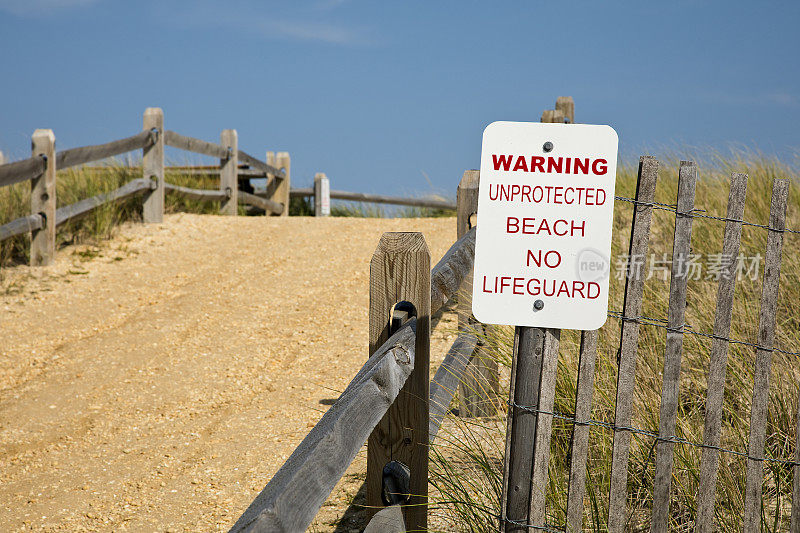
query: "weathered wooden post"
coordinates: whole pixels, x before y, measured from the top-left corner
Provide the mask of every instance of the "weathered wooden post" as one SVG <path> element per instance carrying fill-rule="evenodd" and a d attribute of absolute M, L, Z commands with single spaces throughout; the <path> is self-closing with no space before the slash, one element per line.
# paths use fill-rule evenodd
<path fill-rule="evenodd" d="M 5 157 L 2 151 L 0 151 L 0 165 L 2 165 L 6 163 Z"/>
<path fill-rule="evenodd" d="M 278 152 L 276 156 L 275 152 L 268 151 L 266 155 L 266 161 L 268 165 L 284 170 L 284 176 L 274 175 L 267 185 L 267 198 L 283 204 L 284 208 L 282 212 L 279 216 L 288 216 L 290 203 L 290 156 L 288 152 Z"/>
<path fill-rule="evenodd" d="M 55 254 L 56 218 L 56 174 L 55 139 L 53 131 L 49 129 L 36 129 L 32 137 L 32 157 L 44 157 L 46 163 L 43 173 L 31 180 L 31 214 L 40 214 L 43 218 L 44 226 L 40 229 L 32 231 L 30 254 L 30 266 L 46 266 L 52 264 Z"/>
<path fill-rule="evenodd" d="M 314 180 L 314 208 L 316 217 L 326 216 L 330 216 L 330 189 L 329 180 L 325 173 L 316 173 Z"/>
<path fill-rule="evenodd" d="M 381 497 L 384 467 L 391 461 L 400 462 L 410 469 L 410 495 L 403 505 L 406 526 L 409 531 L 427 531 L 428 460 L 429 440 L 429 374 L 431 285 L 430 280 L 430 254 L 422 233 L 399 233 L 384 233 L 370 262 L 369 352 L 371 356 L 390 337 L 390 319 L 394 306 L 402 301 L 412 305 L 417 321 L 414 369 L 394 402 L 368 439 L 367 468 L 367 505 L 371 516 L 384 505 Z"/>
<path fill-rule="evenodd" d="M 479 343 L 465 371 L 459 387 L 460 410 L 458 415 L 469 417 L 492 416 L 496 415 L 496 404 L 499 388 L 498 362 L 484 347 L 484 338 L 479 337 Z M 457 237 L 460 238 L 476 224 L 477 216 L 478 192 L 480 170 L 466 170 L 457 189 Z M 457 313 L 459 331 L 469 328 L 481 328 L 472 315 L 472 293 L 473 275 L 471 271 L 459 288 Z M 485 331 L 492 326 L 484 326 Z"/>
<path fill-rule="evenodd" d="M 227 194 L 227 199 L 222 201 L 220 210 L 221 214 L 235 216 L 238 211 L 238 140 L 237 131 L 232 129 L 227 129 L 222 131 L 220 139 L 220 143 L 223 148 L 228 150 L 228 158 L 220 160 L 220 190 Z"/>
<path fill-rule="evenodd" d="M 568 123 L 574 123 L 575 116 L 574 115 L 574 101 L 572 97 L 567 97 L 561 96 L 557 98 L 555 109 L 556 111 L 560 111 L 563 117 L 561 121 L 564 122 L 564 119 L 568 120 Z"/>
<path fill-rule="evenodd" d="M 143 149 L 142 167 L 143 171 L 143 178 L 151 180 L 155 184 L 155 188 L 145 195 L 142 214 L 144 223 L 159 223 L 163 221 L 165 188 L 164 181 L 164 147 L 165 143 L 163 110 L 159 108 L 147 108 L 143 117 L 143 129 L 157 132 L 157 138 L 153 144 Z"/>

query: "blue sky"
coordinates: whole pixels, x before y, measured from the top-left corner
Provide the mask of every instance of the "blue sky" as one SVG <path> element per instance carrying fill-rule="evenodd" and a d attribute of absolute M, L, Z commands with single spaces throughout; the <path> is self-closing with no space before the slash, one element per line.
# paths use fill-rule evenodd
<path fill-rule="evenodd" d="M 800 2 L 687 1 L 653 2 L 546 1 L 504 2 L 449 1 L 388 3 L 364 0 L 320 0 L 307 2 L 143 0 L 0 0 L 0 45 L 3 75 L 0 96 L 0 149 L 13 159 L 28 156 L 30 135 L 36 127 L 53 128 L 60 149 L 104 142 L 136 133 L 146 106 L 163 107 L 167 129 L 208 140 L 218 140 L 221 128 L 237 128 L 241 148 L 261 158 L 267 149 L 290 151 L 294 185 L 308 185 L 317 171 L 327 172 L 333 188 L 390 194 L 438 192 L 452 195 L 464 169 L 479 167 L 481 130 L 494 120 L 534 120 L 562 94 L 575 97 L 578 122 L 611 124 L 619 133 L 623 158 L 685 146 L 722 149 L 739 144 L 791 159 L 800 146 L 800 31 Z M 206 163 L 201 157 L 171 152 L 172 161 Z"/>

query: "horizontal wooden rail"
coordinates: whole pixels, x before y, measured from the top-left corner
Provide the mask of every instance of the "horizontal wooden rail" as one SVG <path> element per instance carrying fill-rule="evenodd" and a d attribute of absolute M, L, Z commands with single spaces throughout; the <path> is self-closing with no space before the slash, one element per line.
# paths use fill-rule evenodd
<path fill-rule="evenodd" d="M 442 258 L 431 271 L 431 315 L 437 312 L 447 300 L 455 294 L 463 281 L 473 268 L 474 259 L 475 239 L 476 228 L 474 227 L 452 245 Z"/>
<path fill-rule="evenodd" d="M 456 204 L 450 201 L 420 198 L 406 198 L 362 193 L 358 193 L 335 190 L 330 190 L 330 198 L 334 199 L 375 203 L 434 208 L 456 210 Z M 313 188 L 295 188 L 290 191 L 290 197 L 308 197 L 314 195 Z"/>
<path fill-rule="evenodd" d="M 241 150 L 238 150 L 238 156 L 240 161 L 249 165 L 256 169 L 268 174 L 273 175 L 281 179 L 285 178 L 285 172 L 254 157 Z"/>
<path fill-rule="evenodd" d="M 57 152 L 56 157 L 56 168 L 60 170 L 89 162 L 101 160 L 116 155 L 144 148 L 153 144 L 156 140 L 158 135 L 157 131 L 143 131 L 138 134 L 122 139 L 102 144 L 75 148 Z"/>
<path fill-rule="evenodd" d="M 266 199 L 256 195 L 241 191 L 238 192 L 238 203 L 256 206 L 266 211 L 276 214 L 282 213 L 284 207 L 281 203 Z"/>
<path fill-rule="evenodd" d="M 229 155 L 227 150 L 218 144 L 182 135 L 170 130 L 166 130 L 164 141 L 166 145 L 181 149 L 187 151 L 215 157 L 222 159 L 227 159 Z"/>
<path fill-rule="evenodd" d="M 21 182 L 30 180 L 37 176 L 41 175 L 44 171 L 46 163 L 46 159 L 39 156 L 35 156 L 27 159 L 10 163 L 4 165 L 0 165 L 0 187 L 12 185 Z"/>
<path fill-rule="evenodd" d="M 119 188 L 109 192 L 100 194 L 60 208 L 56 210 L 56 226 L 60 225 L 68 221 L 85 215 L 101 205 L 123 199 L 137 194 L 143 191 L 152 189 L 153 183 L 151 180 L 140 178 L 131 181 Z"/>
<path fill-rule="evenodd" d="M 44 218 L 39 214 L 32 214 L 12 221 L 0 227 L 0 241 L 22 234 L 41 229 L 44 227 Z"/>
<path fill-rule="evenodd" d="M 472 331 L 462 331 L 454 342 L 430 383 L 430 395 L 429 444 L 433 443 L 451 403 L 454 395 L 463 377 L 465 371 L 476 349 L 478 339 Z"/>
<path fill-rule="evenodd" d="M 230 196 L 226 191 L 202 189 L 194 189 L 165 183 L 165 190 L 193 200 L 218 201 L 222 201 L 226 199 Z"/>
<path fill-rule="evenodd" d="M 372 431 L 394 401 L 413 369 L 415 358 L 416 319 L 412 319 L 398 331 L 367 361 L 335 403 L 323 416 L 230 530 L 234 532 L 290 532 L 305 531 L 332 490 L 365 442 Z"/>

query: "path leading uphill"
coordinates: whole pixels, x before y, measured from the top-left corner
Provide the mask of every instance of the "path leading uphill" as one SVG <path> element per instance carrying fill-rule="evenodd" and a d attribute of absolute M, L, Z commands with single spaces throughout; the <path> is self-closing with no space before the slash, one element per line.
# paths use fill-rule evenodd
<path fill-rule="evenodd" d="M 39 270 L 18 267 L 3 270 L 0 306 L 0 531 L 39 530 L 52 531 L 226 531 L 365 362 L 367 350 L 369 260 L 383 231 L 423 231 L 435 263 L 455 239 L 455 219 L 377 219 L 242 217 L 217 217 L 180 214 L 169 216 L 163 225 L 126 225 L 115 238 L 98 247 L 61 249 L 54 266 Z M 455 322 L 448 316 L 436 330 L 432 352 L 440 357 L 454 337 Z M 344 493 L 338 488 L 316 523 L 324 531 L 343 509 Z"/>

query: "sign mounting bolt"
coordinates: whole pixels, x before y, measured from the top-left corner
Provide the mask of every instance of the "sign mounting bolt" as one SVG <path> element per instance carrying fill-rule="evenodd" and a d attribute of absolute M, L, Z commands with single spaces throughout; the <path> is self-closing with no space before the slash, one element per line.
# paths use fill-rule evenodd
<path fill-rule="evenodd" d="M 553 143 L 549 141 L 548 141 L 544 143 L 543 148 L 544 152 L 551 152 L 553 149 Z"/>
<path fill-rule="evenodd" d="M 544 306 L 544 302 L 540 299 L 538 299 L 534 302 L 533 307 L 534 311 L 538 311 L 543 309 Z"/>

